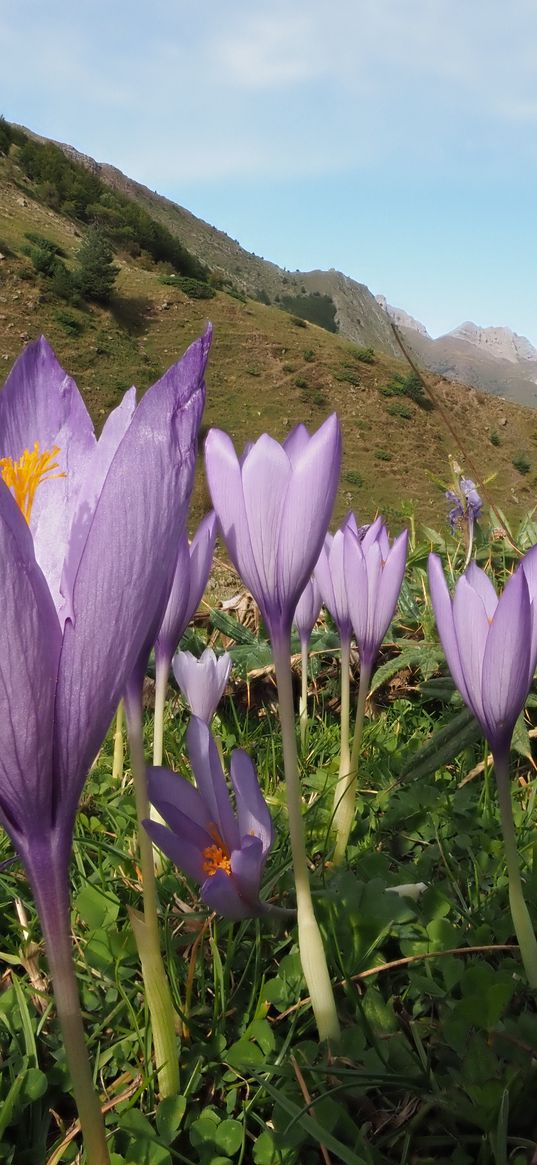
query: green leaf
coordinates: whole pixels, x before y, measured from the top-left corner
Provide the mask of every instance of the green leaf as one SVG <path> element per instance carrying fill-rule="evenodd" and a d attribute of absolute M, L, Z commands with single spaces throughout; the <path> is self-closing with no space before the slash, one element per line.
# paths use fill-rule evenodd
<path fill-rule="evenodd" d="M 239 644 L 254 644 L 258 642 L 256 635 L 248 628 L 242 624 L 236 619 L 229 616 L 224 611 L 217 609 L 211 610 L 210 621 L 212 626 Z"/>
<path fill-rule="evenodd" d="M 430 775 L 451 762 L 466 748 L 476 742 L 482 735 L 481 729 L 470 710 L 465 708 L 453 718 L 449 724 L 434 732 L 425 745 L 406 760 L 401 772 L 401 777 L 423 778 Z"/>
<path fill-rule="evenodd" d="M 225 1054 L 225 1060 L 230 1066 L 240 1072 L 248 1072 L 263 1065 L 265 1061 L 265 1056 L 261 1049 L 258 1045 L 251 1042 L 246 1038 L 242 1038 L 234 1043 Z"/>
<path fill-rule="evenodd" d="M 90 883 L 87 883 L 76 897 L 74 905 L 81 918 L 91 930 L 109 926 L 116 921 L 119 913 L 120 905 L 118 898 L 113 894 L 107 893 Z"/>
<path fill-rule="evenodd" d="M 244 1131 L 244 1127 L 239 1121 L 232 1119 L 226 1119 L 221 1122 L 216 1131 L 215 1140 L 217 1147 L 229 1156 L 232 1156 L 239 1151 L 243 1143 Z"/>
<path fill-rule="evenodd" d="M 174 1139 L 181 1125 L 187 1106 L 187 1100 L 185 1096 L 181 1095 L 168 1097 L 161 1101 L 156 1111 L 156 1123 L 158 1132 L 165 1144 L 169 1145 Z"/>
<path fill-rule="evenodd" d="M 531 744 L 523 713 L 521 713 L 516 721 L 512 738 L 511 748 L 525 758 L 531 761 L 533 759 L 532 756 Z"/>

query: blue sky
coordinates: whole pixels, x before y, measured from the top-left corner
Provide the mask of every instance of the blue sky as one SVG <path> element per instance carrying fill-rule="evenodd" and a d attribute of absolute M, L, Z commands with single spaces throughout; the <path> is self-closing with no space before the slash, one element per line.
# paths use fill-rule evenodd
<path fill-rule="evenodd" d="M 2 48 L 2 111 L 6 117 L 112 163 L 237 238 L 244 247 L 290 268 L 337 267 L 421 319 L 435 336 L 468 319 L 482 325 L 505 324 L 537 343 L 537 228 L 537 4 L 531 0 L 383 0 L 197 0 L 94 0 L 86 6 L 63 0 L 5 0 L 0 7 L 0 44 Z"/>

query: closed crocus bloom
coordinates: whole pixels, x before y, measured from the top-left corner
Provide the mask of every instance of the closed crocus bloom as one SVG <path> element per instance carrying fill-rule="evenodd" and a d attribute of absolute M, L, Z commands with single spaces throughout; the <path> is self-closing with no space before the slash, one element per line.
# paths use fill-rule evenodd
<path fill-rule="evenodd" d="M 509 773 L 509 752 L 515 723 L 523 708 L 532 682 L 537 656 L 537 640 L 534 602 L 537 565 L 537 547 L 533 547 L 508 581 L 500 597 L 486 574 L 473 563 L 458 581 L 451 599 L 439 557 L 433 554 L 429 558 L 429 586 L 439 635 L 453 679 L 465 702 L 477 719 L 493 753 L 500 817 L 509 884 L 509 900 L 513 924 L 530 987 L 537 990 L 537 943 L 532 923 L 524 898 L 513 817 Z"/>
<path fill-rule="evenodd" d="M 320 589 L 323 603 L 327 608 L 335 623 L 341 639 L 350 641 L 352 633 L 345 582 L 344 563 L 344 531 L 348 526 L 359 538 L 367 527 L 359 531 L 354 514 L 349 513 L 335 534 L 327 534 L 316 565 L 314 573 Z"/>
<path fill-rule="evenodd" d="M 473 712 L 493 750 L 508 748 L 516 720 L 524 705 L 532 680 L 537 656 L 531 595 L 524 566 L 520 565 L 508 581 L 500 598 L 488 576 L 474 562 L 458 581 L 451 599 L 439 557 L 431 553 L 429 560 L 429 584 L 439 635 L 453 679 L 465 702 Z M 532 573 L 535 554 L 534 550 L 528 558 L 527 571 Z"/>
<path fill-rule="evenodd" d="M 229 436 L 218 430 L 210 430 L 205 445 L 207 477 L 212 500 L 230 557 L 259 606 L 270 635 L 277 683 L 287 792 L 288 815 L 297 900 L 298 935 L 301 961 L 321 1039 L 338 1039 L 339 1025 L 321 936 L 314 912 L 309 883 L 301 805 L 290 658 L 290 636 L 292 621 L 299 598 L 311 576 L 325 538 L 339 480 L 341 457 L 341 432 L 335 413 L 311 436 L 302 424 L 290 433 L 284 446 L 265 434 L 238 457 Z"/>
<path fill-rule="evenodd" d="M 270 909 L 259 898 L 262 873 L 273 839 L 273 829 L 270 815 L 260 790 L 254 765 L 245 752 L 236 749 L 232 754 L 230 772 L 236 805 L 234 812 L 216 745 L 206 723 L 193 716 L 187 731 L 187 746 L 197 788 L 181 776 L 163 768 L 149 770 L 149 796 L 166 825 L 147 820 L 144 824 L 153 841 L 179 868 L 201 885 L 201 898 L 213 910 L 227 918 L 238 920 L 259 915 Z"/>
<path fill-rule="evenodd" d="M 212 500 L 231 559 L 258 604 L 272 637 L 288 635 L 296 606 L 316 563 L 327 529 L 338 485 L 341 455 L 340 425 L 334 413 L 311 437 L 302 425 L 293 430 L 284 447 L 264 433 L 239 460 L 228 435 L 217 429 L 210 430 L 206 442 L 206 469 Z"/>
<path fill-rule="evenodd" d="M 313 576 L 308 582 L 298 602 L 293 621 L 298 631 L 302 646 L 307 646 L 313 629 L 321 611 L 322 601 L 320 590 L 314 575 Z"/>
<path fill-rule="evenodd" d="M 406 530 L 390 546 L 388 536 L 382 520 L 378 517 L 361 538 L 349 525 L 344 530 L 344 564 L 349 612 L 360 655 L 361 665 L 368 669 L 372 668 L 384 637 L 395 611 L 403 579 L 406 561 L 408 534 Z"/>
<path fill-rule="evenodd" d="M 216 514 L 211 510 L 202 520 L 190 544 L 184 530 L 180 533 L 172 585 L 161 625 L 154 645 L 156 674 L 155 713 L 153 763 L 158 766 L 162 763 L 164 726 L 164 714 L 170 668 L 173 656 L 183 635 L 199 605 L 206 587 L 212 563 L 216 538 Z"/>
<path fill-rule="evenodd" d="M 172 662 L 173 671 L 177 682 L 188 704 L 193 715 L 209 725 L 225 689 L 231 667 L 231 656 L 226 651 L 217 657 L 211 648 L 207 648 L 198 660 L 190 651 L 177 652 Z"/>
<path fill-rule="evenodd" d="M 28 347 L 14 367 L 0 398 L 0 555 L 2 559 L 0 645 L 0 819 L 26 866 L 40 913 L 89 1159 L 107 1161 L 100 1114 L 88 1098 L 91 1081 L 77 1023 L 77 998 L 70 953 L 67 873 L 76 808 L 88 769 L 98 751 L 151 624 L 160 618 L 171 581 L 175 551 L 172 537 L 191 493 L 199 423 L 204 403 L 204 371 L 210 340 L 208 333 L 148 391 L 136 409 L 132 390 L 108 421 L 98 443 L 77 386 L 66 376 L 44 339 Z M 92 1156 L 93 1129 L 98 1145 Z"/>
<path fill-rule="evenodd" d="M 202 520 L 190 544 L 185 534 L 180 540 L 176 567 L 171 591 L 162 623 L 155 644 L 155 655 L 157 660 L 164 657 L 169 663 L 190 621 L 197 610 L 206 588 L 212 563 L 216 538 L 216 514 L 211 510 Z"/>

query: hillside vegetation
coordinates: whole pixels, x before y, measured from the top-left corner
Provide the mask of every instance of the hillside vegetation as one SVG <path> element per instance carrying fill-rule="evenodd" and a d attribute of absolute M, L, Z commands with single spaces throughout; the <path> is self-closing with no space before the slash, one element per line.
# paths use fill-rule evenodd
<path fill-rule="evenodd" d="M 190 239 L 181 239 L 123 192 L 113 192 L 53 146 L 39 147 L 16 130 L 3 137 L 0 126 L 0 358 L 6 373 L 25 342 L 45 332 L 66 369 L 76 378 L 98 427 L 131 382 L 144 391 L 212 319 L 214 330 L 205 424 L 225 427 L 239 445 L 266 430 L 280 438 L 299 420 L 315 428 L 332 409 L 340 414 L 344 435 L 344 465 L 336 517 L 353 507 L 365 521 L 379 507 L 396 527 L 414 510 L 419 521 L 445 522 L 446 505 L 434 478 L 447 478 L 449 453 L 463 463 L 463 454 L 445 425 L 441 408 L 424 401 L 405 363 L 370 346 L 360 347 L 327 330 L 328 311 L 324 328 L 303 320 L 293 298 L 293 314 L 245 295 L 230 276 L 194 251 Z M 439 404 L 443 406 L 482 479 L 496 472 L 487 494 L 509 515 L 531 505 L 537 483 L 537 422 L 533 411 L 429 376 Z M 66 273 L 76 279 L 83 242 L 96 227 L 110 246 L 117 275 L 107 303 L 77 291 L 66 295 L 34 260 L 36 248 L 56 256 Z M 196 514 L 207 504 L 201 482 L 196 496 Z M 317 298 L 322 319 L 324 293 L 320 279 Z"/>

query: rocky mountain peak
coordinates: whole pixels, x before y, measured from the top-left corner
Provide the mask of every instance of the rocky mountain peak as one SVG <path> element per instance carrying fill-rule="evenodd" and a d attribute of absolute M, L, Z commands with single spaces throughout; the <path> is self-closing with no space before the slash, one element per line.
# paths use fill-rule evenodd
<path fill-rule="evenodd" d="M 463 340 L 490 356 L 509 361 L 511 363 L 518 363 L 537 360 L 537 350 L 526 337 L 520 336 L 507 327 L 481 327 L 470 321 L 467 321 L 447 334 L 449 338 Z"/>

